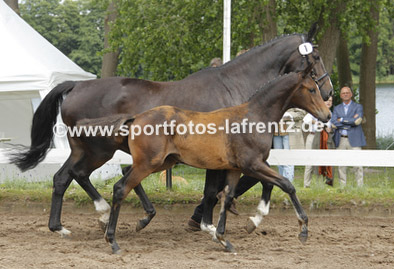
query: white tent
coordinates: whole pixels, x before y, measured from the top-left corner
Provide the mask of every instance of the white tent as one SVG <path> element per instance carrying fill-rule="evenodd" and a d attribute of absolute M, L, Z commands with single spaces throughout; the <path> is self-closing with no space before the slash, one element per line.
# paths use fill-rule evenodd
<path fill-rule="evenodd" d="M 11 143 L 30 145 L 30 130 L 33 112 L 45 95 L 58 84 L 67 80 L 81 80 L 94 79 L 96 76 L 83 70 L 52 45 L 21 18 L 2 0 L 0 0 L 0 136 L 11 138 Z M 59 141 L 55 141 L 56 145 L 59 145 Z"/>
<path fill-rule="evenodd" d="M 67 139 L 55 137 L 55 147 L 62 152 L 51 164 L 45 161 L 32 170 L 22 173 L 13 165 L 8 164 L 7 154 L 1 149 L 4 145 L 1 141 L 11 139 L 8 143 L 30 145 L 30 131 L 34 112 L 45 95 L 58 84 L 67 80 L 85 80 L 97 78 L 96 76 L 83 70 L 58 50 L 15 13 L 4 1 L 0 0 L 0 182 L 4 180 L 18 178 L 30 181 L 35 180 L 43 180 L 51 178 L 68 156 L 69 152 Z M 120 174 L 120 165 L 107 164 L 93 173 L 92 177 L 104 179 Z"/>

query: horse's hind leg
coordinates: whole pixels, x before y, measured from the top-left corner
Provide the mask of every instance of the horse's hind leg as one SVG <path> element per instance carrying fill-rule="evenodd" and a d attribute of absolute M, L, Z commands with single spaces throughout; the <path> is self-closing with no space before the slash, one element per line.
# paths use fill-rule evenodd
<path fill-rule="evenodd" d="M 72 160 L 71 155 L 67 160 L 53 177 L 53 186 L 51 207 L 50 216 L 48 225 L 49 229 L 53 232 L 58 232 L 62 236 L 67 236 L 72 233 L 63 227 L 61 223 L 61 214 L 63 201 L 63 197 L 66 190 L 69 186 L 73 178 L 69 174 L 69 170 L 72 165 Z"/>
<path fill-rule="evenodd" d="M 78 161 L 70 170 L 70 174 L 85 191 L 93 201 L 95 206 L 96 211 L 101 214 L 101 215 L 98 221 L 100 227 L 104 232 L 109 221 L 110 205 L 105 201 L 92 184 L 89 177 L 93 171 L 99 167 L 108 160 L 107 159 L 99 160 L 95 159 L 91 155 L 93 154 L 87 155 L 86 154 L 81 158 Z"/>
<path fill-rule="evenodd" d="M 268 215 L 269 211 L 271 194 L 272 193 L 273 185 L 269 183 L 262 183 L 263 187 L 261 199 L 257 209 L 256 215 L 254 217 L 250 217 L 245 228 L 249 234 L 250 233 L 253 232 L 259 225 L 262 221 L 264 217 L 264 216 Z"/>
<path fill-rule="evenodd" d="M 147 226 L 156 214 L 156 211 L 153 205 L 147 196 L 141 184 L 138 184 L 134 189 L 140 200 L 146 213 L 145 218 L 141 219 L 137 222 L 136 229 L 137 232 L 141 230 Z M 126 167 L 122 169 L 122 174 L 124 175 L 131 169 L 131 165 Z"/>
<path fill-rule="evenodd" d="M 217 197 L 218 190 L 222 190 L 224 185 L 225 180 L 226 172 L 225 170 L 215 171 L 217 170 L 206 170 L 206 179 L 204 188 L 203 209 L 202 216 L 202 220 L 200 226 L 201 230 L 207 232 L 212 235 L 213 239 L 216 240 L 216 228 L 213 224 L 213 210 L 218 200 Z"/>
<path fill-rule="evenodd" d="M 230 252 L 235 252 L 234 248 L 229 241 L 225 240 L 224 236 L 226 224 L 226 212 L 230 207 L 235 193 L 235 189 L 240 178 L 241 171 L 232 171 L 228 170 L 226 176 L 227 184 L 224 190 L 224 194 L 221 199 L 221 207 L 218 224 L 216 232 L 216 236 L 222 245 L 225 246 L 226 250 Z"/>

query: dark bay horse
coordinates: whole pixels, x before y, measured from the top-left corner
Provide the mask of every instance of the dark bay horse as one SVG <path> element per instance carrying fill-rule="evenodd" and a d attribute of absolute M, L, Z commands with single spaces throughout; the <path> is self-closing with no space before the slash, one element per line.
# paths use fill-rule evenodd
<path fill-rule="evenodd" d="M 252 49 L 220 67 L 205 69 L 195 73 L 180 81 L 168 82 L 155 82 L 143 80 L 117 77 L 79 82 L 68 81 L 58 85 L 44 98 L 34 115 L 31 133 L 32 143 L 29 150 L 21 153 L 12 161 L 22 170 L 31 169 L 43 160 L 51 144 L 53 133 L 52 129 L 56 121 L 59 105 L 64 123 L 69 126 L 74 126 L 78 120 L 88 118 L 96 118 L 125 113 L 134 115 L 160 105 L 172 105 L 182 108 L 200 111 L 210 111 L 220 108 L 237 105 L 247 101 L 254 92 L 261 86 L 279 75 L 298 70 L 302 70 L 310 63 L 315 63 L 312 76 L 320 86 L 321 93 L 324 99 L 332 94 L 332 84 L 317 50 L 305 55 L 300 53 L 301 44 L 310 44 L 315 31 L 310 31 L 307 35 L 301 34 L 296 34 L 284 36 Z M 61 215 L 63 195 L 74 178 L 88 194 L 94 202 L 97 211 L 103 214 L 100 219 L 103 224 L 108 222 L 109 206 L 90 182 L 89 177 L 93 171 L 111 159 L 117 149 L 129 152 L 127 143 L 115 143 L 111 140 L 101 137 L 82 139 L 68 136 L 71 152 L 69 157 L 53 178 L 53 186 L 52 203 L 49 221 L 49 229 L 64 235 L 71 233 L 61 225 Z M 141 186 L 135 188 L 148 215 L 136 229 L 143 228 L 155 214 L 154 209 Z M 266 191 L 269 198 L 271 192 Z M 212 172 L 213 177 L 218 172 Z"/>
<path fill-rule="evenodd" d="M 128 132 L 128 136 L 119 137 L 116 133 L 111 136 L 112 140 L 128 141 L 129 149 L 133 159 L 133 167 L 113 187 L 113 202 L 108 226 L 105 237 L 110 244 L 114 253 L 118 253 L 120 249 L 115 239 L 115 231 L 121 203 L 132 189 L 139 185 L 142 180 L 151 174 L 171 167 L 178 162 L 205 169 L 216 169 L 227 170 L 226 177 L 228 184 L 225 189 L 226 196 L 222 203 L 217 229 L 212 225 L 206 225 L 204 218 L 201 224 L 202 230 L 208 231 L 230 251 L 234 251 L 232 245 L 224 239 L 226 213 L 234 196 L 235 188 L 239 180 L 241 173 L 254 177 L 264 182 L 276 185 L 289 195 L 295 209 L 300 225 L 301 232 L 299 236 L 302 241 L 306 240 L 308 231 L 307 227 L 308 219 L 296 196 L 296 190 L 289 180 L 267 166 L 265 162 L 268 157 L 271 147 L 274 130 L 267 129 L 258 131 L 257 126 L 263 124 L 267 128 L 273 123 L 278 123 L 286 110 L 292 107 L 296 107 L 304 109 L 320 120 L 326 122 L 331 118 L 331 112 L 324 103 L 318 87 L 312 78 L 308 75 L 311 67 L 302 72 L 285 74 L 271 82 L 253 96 L 249 102 L 233 107 L 220 109 L 212 112 L 199 112 L 184 110 L 171 106 L 160 106 L 137 115 L 119 115 L 111 119 L 103 118 L 88 120 L 82 120 L 76 123 L 80 126 L 108 125 L 113 124 L 116 131 L 121 126 L 129 126 L 128 130 L 134 130 L 138 128 L 151 131 L 145 133 L 140 131 L 136 136 L 134 131 Z M 267 206 L 262 198 L 255 220 L 260 216 Z M 235 129 L 237 125 L 239 132 L 220 129 L 227 125 Z M 247 122 L 248 126 L 241 131 L 242 122 Z M 173 122 L 173 129 L 167 124 Z M 258 222 L 254 220 L 253 225 L 257 226 Z M 214 127 L 208 133 L 209 126 Z"/>

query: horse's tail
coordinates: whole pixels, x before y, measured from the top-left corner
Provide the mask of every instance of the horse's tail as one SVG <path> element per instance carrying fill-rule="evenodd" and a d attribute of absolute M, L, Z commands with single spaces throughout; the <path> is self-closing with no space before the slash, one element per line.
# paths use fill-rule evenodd
<path fill-rule="evenodd" d="M 47 94 L 43 101 L 42 101 L 34 114 L 31 131 L 31 145 L 29 149 L 15 154 L 10 158 L 12 163 L 14 164 L 22 171 L 34 168 L 36 165 L 44 159 L 51 144 L 53 136 L 53 127 L 56 123 L 57 116 L 59 111 L 59 108 L 63 101 L 63 96 L 71 91 L 77 83 L 73 81 L 67 81 L 58 85 Z"/>

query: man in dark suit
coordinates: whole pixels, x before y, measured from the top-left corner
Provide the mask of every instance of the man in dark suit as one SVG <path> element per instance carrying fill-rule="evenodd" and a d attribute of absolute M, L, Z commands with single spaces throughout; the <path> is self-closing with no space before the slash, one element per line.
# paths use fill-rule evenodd
<path fill-rule="evenodd" d="M 336 105 L 333 112 L 331 121 L 335 129 L 334 140 L 337 149 L 344 150 L 344 149 L 361 150 L 361 147 L 366 145 L 365 137 L 361 125 L 363 117 L 363 109 L 362 105 L 352 101 L 353 93 L 349 87 L 346 86 L 340 89 L 340 97 L 343 103 Z M 363 186 L 363 167 L 356 167 L 356 178 L 358 186 Z M 346 167 L 339 167 L 338 169 L 340 182 L 342 186 L 346 185 Z"/>

